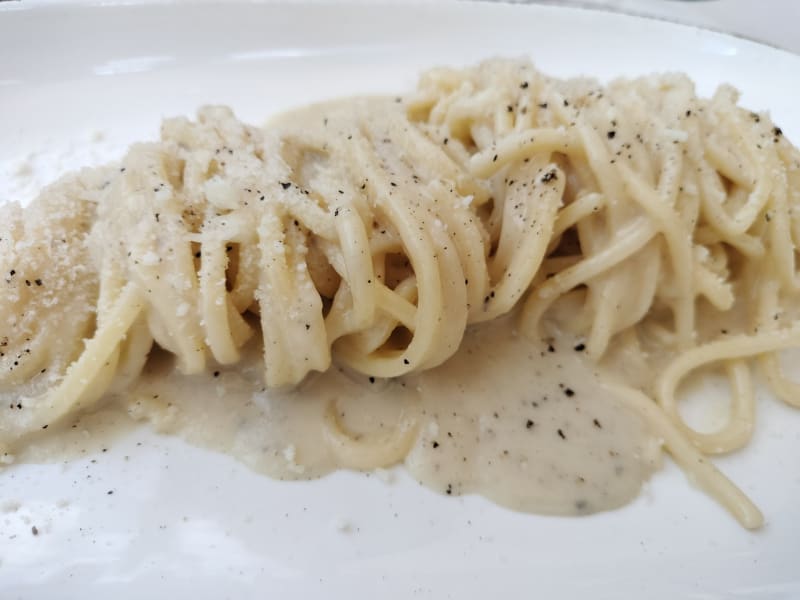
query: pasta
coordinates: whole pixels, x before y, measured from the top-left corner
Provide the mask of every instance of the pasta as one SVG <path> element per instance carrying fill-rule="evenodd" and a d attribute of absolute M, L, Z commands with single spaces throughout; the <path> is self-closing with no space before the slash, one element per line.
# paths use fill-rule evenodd
<path fill-rule="evenodd" d="M 181 117 L 164 121 L 160 142 L 133 145 L 121 164 L 74 174 L 44 190 L 31 207 L 3 206 L 0 224 L 0 267 L 5 287 L 0 299 L 0 395 L 9 407 L 0 418 L 0 443 L 8 456 L 34 433 L 129 388 L 142 371 L 154 344 L 175 356 L 180 373 L 188 375 L 239 362 L 250 338 L 262 339 L 264 383 L 271 389 L 290 388 L 334 363 L 374 378 L 395 378 L 439 366 L 456 352 L 468 326 L 515 313 L 521 329 L 534 339 L 549 339 L 565 331 L 585 341 L 586 355 L 607 373 L 608 388 L 646 421 L 678 463 L 747 528 L 759 527 L 763 517 L 751 501 L 709 463 L 707 456 L 743 448 L 751 437 L 755 420 L 754 364 L 778 399 L 799 406 L 798 386 L 780 371 L 780 351 L 800 346 L 796 253 L 800 235 L 800 154 L 766 115 L 739 108 L 737 91 L 722 85 L 711 99 L 698 98 L 688 77 L 670 74 L 601 84 L 589 79 L 561 80 L 545 76 L 526 61 L 492 60 L 467 69 L 438 68 L 423 74 L 417 90 L 407 97 L 344 100 L 288 113 L 259 129 L 239 123 L 228 108 L 205 107 L 193 122 Z M 334 412 L 326 413 L 326 441 L 347 467 L 368 468 L 401 461 L 419 432 L 412 418 L 403 418 L 394 433 L 355 443 Z M 730 380 L 731 408 L 726 426 L 706 434 L 687 425 L 679 411 L 679 387 L 691 373 L 716 368 Z"/>

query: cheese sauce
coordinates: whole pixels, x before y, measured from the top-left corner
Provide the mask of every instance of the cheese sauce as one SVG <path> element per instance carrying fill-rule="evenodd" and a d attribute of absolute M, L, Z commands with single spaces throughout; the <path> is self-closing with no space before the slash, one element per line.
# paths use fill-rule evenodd
<path fill-rule="evenodd" d="M 376 380 L 335 368 L 310 378 L 296 389 L 279 392 L 264 389 L 261 382 L 263 365 L 256 340 L 242 362 L 229 370 L 220 369 L 203 375 L 185 376 L 177 373 L 170 355 L 155 350 L 142 377 L 127 395 L 107 399 L 103 410 L 65 425 L 59 435 L 38 435 L 17 458 L 24 461 L 52 460 L 107 448 L 120 430 L 139 420 L 149 420 L 159 432 L 179 435 L 190 443 L 233 455 L 256 471 L 281 479 L 312 479 L 346 466 L 369 470 L 403 461 L 410 474 L 429 488 L 445 495 L 480 494 L 514 510 L 545 514 L 587 514 L 617 507 L 631 500 L 660 460 L 659 446 L 638 416 L 622 407 L 604 389 L 579 343 L 569 337 L 534 343 L 516 334 L 511 318 L 469 328 L 457 354 L 440 367 L 412 377 L 393 380 Z"/>

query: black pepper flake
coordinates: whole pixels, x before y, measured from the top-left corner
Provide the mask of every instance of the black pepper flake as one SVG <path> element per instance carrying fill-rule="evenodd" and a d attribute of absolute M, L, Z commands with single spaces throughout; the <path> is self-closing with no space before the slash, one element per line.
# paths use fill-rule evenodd
<path fill-rule="evenodd" d="M 548 344 L 548 349 L 547 347 L 548 352 L 553 353 L 556 351 L 553 345 L 552 344 Z"/>
<path fill-rule="evenodd" d="M 337 217 L 338 217 L 339 213 L 339 208 L 336 208 L 334 212 L 334 216 Z"/>
<path fill-rule="evenodd" d="M 38 536 L 39 532 L 38 528 L 36 526 L 32 526 L 31 529 L 31 531 L 32 535 L 37 536 Z"/>
<path fill-rule="evenodd" d="M 602 429 L 602 426 L 598 419 L 594 418 L 593 421 L 594 426 L 600 429 Z"/>
<path fill-rule="evenodd" d="M 447 145 L 449 141 L 449 138 L 444 138 L 443 143 L 445 145 Z"/>
<path fill-rule="evenodd" d="M 616 131 L 612 130 L 611 130 L 607 132 L 607 138 L 610 139 L 614 139 L 616 135 Z"/>
<path fill-rule="evenodd" d="M 692 111 L 691 110 L 687 110 L 685 113 L 686 118 L 687 117 L 690 117 L 692 113 Z"/>
<path fill-rule="evenodd" d="M 372 384 L 375 383 L 375 378 L 374 376 L 370 376 L 369 378 L 369 382 Z"/>
<path fill-rule="evenodd" d="M 114 491 L 113 493 L 113 490 L 109 490 L 108 492 L 107 490 L 107 495 L 113 495 Z"/>
<path fill-rule="evenodd" d="M 563 430 L 559 428 L 557 431 L 558 435 L 563 439 L 566 440 L 566 436 L 563 431 Z"/>
<path fill-rule="evenodd" d="M 311 325 L 307 323 L 306 322 L 305 327 L 306 330 L 310 330 Z"/>
<path fill-rule="evenodd" d="M 201 251 L 198 251 L 194 253 L 195 258 L 201 258 Z"/>
<path fill-rule="evenodd" d="M 440 443 L 439 445 L 438 441 L 433 441 L 432 443 L 432 447 L 435 449 L 439 447 Z"/>
<path fill-rule="evenodd" d="M 566 388 L 565 387 L 564 392 L 567 397 L 573 397 L 575 394 L 574 390 L 573 390 L 570 388 Z"/>
<path fill-rule="evenodd" d="M 507 112 L 511 113 L 512 111 L 513 113 L 513 107 L 510 105 L 508 105 L 507 108 Z"/>
<path fill-rule="evenodd" d="M 520 86 L 521 89 L 527 89 L 529 86 L 529 82 L 525 81 L 521 83 Z"/>
<path fill-rule="evenodd" d="M 548 108 L 548 104 L 547 102 L 543 102 L 538 105 L 540 109 L 546 109 Z"/>
<path fill-rule="evenodd" d="M 292 182 L 280 182 L 282 189 L 286 190 L 290 188 L 292 184 L 290 183 Z"/>
<path fill-rule="evenodd" d="M 410 363 L 410 362 L 406 357 L 405 359 L 404 357 L 403 362 L 405 365 L 409 365 Z"/>
<path fill-rule="evenodd" d="M 213 373 L 213 377 L 216 378 L 220 376 L 220 371 L 214 371 Z"/>
<path fill-rule="evenodd" d="M 496 162 L 498 158 L 498 156 L 496 153 L 493 157 L 492 162 Z"/>
<path fill-rule="evenodd" d="M 42 429 L 47 429 L 49 425 L 47 424 L 46 424 L 42 426 Z"/>
<path fill-rule="evenodd" d="M 557 174 L 555 170 L 551 170 L 544 174 L 541 179 L 542 183 L 548 183 L 557 179 Z"/>
<path fill-rule="evenodd" d="M 16 273 L 16 272 L 13 268 L 11 271 L 10 269 L 9 275 L 13 277 Z"/>
<path fill-rule="evenodd" d="M 578 343 L 574 348 L 575 351 L 577 352 L 581 352 L 585 350 L 585 348 L 586 348 L 584 343 Z"/>
<path fill-rule="evenodd" d="M 531 429 L 534 427 L 535 423 L 533 420 L 529 419 L 526 422 L 526 427 L 527 429 Z"/>
<path fill-rule="evenodd" d="M 781 128 L 776 126 L 772 130 L 773 134 L 777 137 L 780 137 L 783 133 Z"/>
<path fill-rule="evenodd" d="M 446 494 L 448 495 L 452 495 L 452 484 L 448 484 L 446 490 Z"/>
<path fill-rule="evenodd" d="M 397 184 L 394 182 L 390 182 L 390 185 L 393 187 L 397 187 Z"/>
<path fill-rule="evenodd" d="M 759 115 L 757 113 L 753 112 L 751 113 L 750 114 L 751 118 L 757 123 L 759 123 L 761 119 Z"/>

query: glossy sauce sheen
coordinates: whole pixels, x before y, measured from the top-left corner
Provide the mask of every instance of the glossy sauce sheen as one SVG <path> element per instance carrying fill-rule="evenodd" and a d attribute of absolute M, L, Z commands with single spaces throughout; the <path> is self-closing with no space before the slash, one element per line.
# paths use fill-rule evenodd
<path fill-rule="evenodd" d="M 238 366 L 198 376 L 178 375 L 166 353 L 153 356 L 134 389 L 124 397 L 109 399 L 104 410 L 84 418 L 75 428 L 67 424 L 60 435 L 42 436 L 18 457 L 23 460 L 41 460 L 85 451 L 89 445 L 108 445 L 112 436 L 132 420 L 149 420 L 159 432 L 179 435 L 193 444 L 230 454 L 257 471 L 279 479 L 306 479 L 318 477 L 344 466 L 329 442 L 333 410 L 340 435 L 351 440 L 362 469 L 385 467 L 398 460 L 381 451 L 401 437 L 409 441 L 402 451 L 406 468 L 418 481 L 438 492 L 451 495 L 477 493 L 511 509 L 542 514 L 586 514 L 621 506 L 637 495 L 642 483 L 660 462 L 660 448 L 639 417 L 618 405 L 605 389 L 575 340 L 565 338 L 536 344 L 517 335 L 509 318 L 469 329 L 457 354 L 440 367 L 412 377 L 382 382 L 334 368 L 307 380 L 296 390 L 281 392 L 264 390 L 261 381 L 263 366 L 256 342 Z"/>

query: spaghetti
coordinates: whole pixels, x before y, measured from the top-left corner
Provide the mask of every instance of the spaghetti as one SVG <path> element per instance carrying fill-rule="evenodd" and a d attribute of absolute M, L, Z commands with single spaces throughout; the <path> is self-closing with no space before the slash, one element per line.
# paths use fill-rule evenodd
<path fill-rule="evenodd" d="M 297 385 L 310 373 L 339 364 L 372 377 L 393 378 L 439 366 L 457 351 L 467 325 L 493 320 L 519 307 L 519 324 L 534 339 L 548 338 L 565 329 L 584 339 L 588 356 L 609 373 L 609 388 L 648 422 L 679 464 L 750 529 L 763 521 L 758 509 L 705 458 L 745 446 L 753 430 L 755 397 L 750 365 L 757 361 L 776 397 L 798 406 L 798 386 L 780 372 L 779 351 L 800 345 L 796 253 L 800 235 L 800 155 L 767 116 L 738 108 L 736 91 L 723 85 L 710 100 L 698 98 L 689 79 L 678 74 L 600 83 L 589 79 L 559 80 L 541 74 L 527 62 L 494 60 L 466 69 L 435 69 L 424 74 L 416 91 L 405 99 L 351 99 L 289 113 L 260 130 L 241 124 L 226 107 L 201 108 L 196 123 L 180 117 L 164 122 L 160 142 L 134 145 L 119 166 L 74 174 L 45 190 L 31 207 L 5 206 L 0 224 L 0 267 L 5 285 L 0 301 L 0 395 L 9 407 L 0 418 L 0 442 L 11 453 L 28 435 L 131 385 L 141 371 L 154 344 L 174 355 L 182 374 L 201 373 L 212 365 L 235 365 L 253 335 L 263 340 L 264 381 L 271 389 Z M 720 368 L 730 380 L 732 401 L 728 425 L 713 433 L 696 432 L 678 413 L 678 388 L 691 372 Z M 354 469 L 388 465 L 408 451 L 418 428 L 404 417 L 395 433 L 356 443 L 330 412 L 326 440 Z M 645 376 L 626 379 L 622 356 L 637 356 Z"/>

